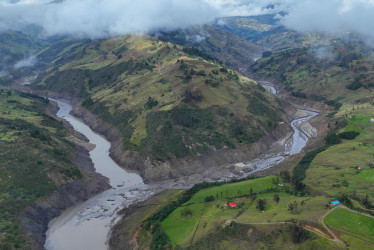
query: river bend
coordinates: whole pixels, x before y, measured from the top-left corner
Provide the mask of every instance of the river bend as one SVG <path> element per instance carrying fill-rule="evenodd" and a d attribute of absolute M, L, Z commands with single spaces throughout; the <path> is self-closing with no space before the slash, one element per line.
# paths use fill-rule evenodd
<path fill-rule="evenodd" d="M 68 103 L 59 100 L 49 99 L 58 103 L 59 109 L 57 116 L 68 121 L 73 127 L 77 131 L 86 136 L 91 144 L 97 145 L 90 153 L 96 171 L 109 179 L 112 189 L 106 191 L 84 202 L 64 211 L 62 215 L 56 218 L 50 222 L 45 245 L 46 250 L 68 250 L 72 249 L 87 250 L 100 250 L 107 249 L 107 237 L 111 227 L 118 221 L 120 217 L 116 212 L 124 207 L 145 200 L 164 189 L 177 188 L 187 188 L 196 183 L 204 181 L 213 181 L 208 178 L 203 178 L 204 174 L 196 174 L 193 182 L 190 177 L 181 177 L 176 180 L 172 180 L 155 183 L 152 185 L 145 185 L 141 177 L 134 173 L 129 173 L 117 165 L 109 156 L 109 150 L 111 145 L 106 139 L 92 131 L 89 127 L 80 120 L 69 114 L 72 108 Z M 305 117 L 296 119 L 291 122 L 291 126 L 294 132 L 291 138 L 286 138 L 277 142 L 275 146 L 258 158 L 247 163 L 238 163 L 234 165 L 241 170 L 239 175 L 234 175 L 230 172 L 222 173 L 221 180 L 244 177 L 256 172 L 275 166 L 287 158 L 288 156 L 300 153 L 307 143 L 308 138 L 299 128 L 300 124 L 310 119 L 319 113 L 307 110 L 299 110 L 307 114 Z M 276 95 L 277 93 L 274 87 L 270 85 L 262 85 Z M 217 171 L 216 167 L 215 169 L 207 171 Z"/>

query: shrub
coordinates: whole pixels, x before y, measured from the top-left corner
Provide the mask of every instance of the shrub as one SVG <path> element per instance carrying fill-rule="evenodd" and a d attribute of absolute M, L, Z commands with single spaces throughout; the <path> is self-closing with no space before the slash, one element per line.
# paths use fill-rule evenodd
<path fill-rule="evenodd" d="M 344 139 L 351 140 L 355 139 L 360 133 L 355 131 L 345 131 L 347 132 L 343 132 L 338 135 L 340 139 L 341 138 Z"/>
<path fill-rule="evenodd" d="M 292 96 L 300 98 L 306 99 L 307 95 L 306 97 L 306 94 L 299 91 L 295 92 L 293 91 L 291 92 Z"/>
<path fill-rule="evenodd" d="M 329 145 L 339 144 L 341 142 L 340 137 L 341 136 L 339 136 L 334 132 L 330 133 L 329 133 L 326 138 L 326 143 Z"/>
<path fill-rule="evenodd" d="M 346 86 L 347 89 L 356 90 L 362 87 L 363 85 L 361 82 L 356 79 L 356 80 Z"/>
<path fill-rule="evenodd" d="M 151 97 L 148 97 L 148 99 L 144 106 L 146 109 L 151 109 L 156 106 L 158 105 L 158 101 L 155 99 Z"/>
<path fill-rule="evenodd" d="M 293 171 L 293 180 L 294 184 L 298 184 L 298 182 L 302 181 L 305 177 L 305 172 L 308 167 L 317 154 L 325 150 L 326 148 L 327 147 L 322 147 L 307 153 L 300 161 Z M 302 187 L 302 186 L 303 185 L 299 186 Z"/>
<path fill-rule="evenodd" d="M 181 212 L 181 216 L 186 216 L 184 217 L 192 216 L 192 212 L 191 209 L 187 208 L 183 209 Z"/>
<path fill-rule="evenodd" d="M 266 204 L 266 200 L 264 199 L 260 199 L 257 201 L 256 208 L 257 209 L 261 211 L 264 211 L 265 209 Z"/>
<path fill-rule="evenodd" d="M 204 201 L 207 202 L 215 201 L 214 200 L 214 196 L 207 196 L 209 197 L 205 197 Z"/>
<path fill-rule="evenodd" d="M 273 53 L 270 51 L 265 51 L 262 53 L 262 57 L 265 58 L 270 57 Z"/>

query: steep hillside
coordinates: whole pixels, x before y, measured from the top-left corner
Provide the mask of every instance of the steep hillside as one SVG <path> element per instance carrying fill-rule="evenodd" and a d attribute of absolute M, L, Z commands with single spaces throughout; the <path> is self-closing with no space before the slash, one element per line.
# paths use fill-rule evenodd
<path fill-rule="evenodd" d="M 374 70 L 373 51 L 361 44 L 353 43 L 348 43 L 343 41 L 335 40 L 331 46 L 327 47 L 304 48 L 284 51 L 277 53 L 270 57 L 259 61 L 256 64 L 249 68 L 248 72 L 257 78 L 263 78 L 272 79 L 280 83 L 280 87 L 291 95 L 295 97 L 310 99 L 316 101 L 323 101 L 337 111 L 340 109 L 345 110 L 344 105 L 341 109 L 342 104 L 351 105 L 359 105 L 372 103 L 374 99 L 372 92 L 374 85 Z"/>
<path fill-rule="evenodd" d="M 75 202 L 88 198 L 90 192 L 99 192 L 107 187 L 104 181 L 97 185 L 96 181 L 92 179 L 93 175 L 87 173 L 76 165 L 77 148 L 65 138 L 69 133 L 62 123 L 44 112 L 48 100 L 39 97 L 18 92 L 2 87 L 0 91 L 0 210 L 0 249 L 29 249 L 30 245 L 25 241 L 30 238 L 35 247 L 41 247 L 43 243 L 43 237 L 49 220 L 58 215 L 58 212 Z M 60 204 L 58 199 L 54 199 L 54 204 L 50 204 L 48 198 L 59 193 L 64 188 L 69 187 L 71 192 L 76 191 L 71 184 L 75 183 L 76 187 L 79 181 L 88 188 L 86 191 L 74 194 L 65 191 L 64 203 Z M 41 213 L 34 217 L 30 216 L 32 212 L 31 206 Z M 80 162 L 84 162 L 82 152 Z M 89 168 L 89 164 L 83 167 Z"/>
<path fill-rule="evenodd" d="M 184 46 L 195 47 L 206 53 L 211 55 L 216 59 L 224 63 L 237 69 L 244 69 L 253 63 L 256 58 L 260 57 L 263 51 L 262 47 L 245 40 L 242 38 L 234 34 L 223 29 L 218 29 L 213 26 L 205 25 L 203 26 L 191 27 L 187 29 L 168 32 L 163 32 L 157 37 L 164 41 L 169 41 Z"/>
<path fill-rule="evenodd" d="M 227 249 L 228 247 L 238 249 L 257 249 L 261 248 L 270 249 L 276 248 L 297 249 L 336 249 L 340 246 L 328 232 L 324 226 L 319 223 L 329 211 L 329 199 L 321 196 L 295 195 L 293 187 L 282 178 L 274 176 L 269 176 L 264 178 L 241 180 L 235 180 L 230 183 L 201 183 L 183 192 L 170 190 L 143 203 L 124 209 L 125 218 L 115 226 L 110 239 L 110 249 L 166 249 Z M 358 231 L 353 230 L 352 237 L 358 237 Z M 235 207 L 230 207 L 228 203 L 234 203 Z M 290 204 L 294 207 L 290 210 Z M 370 222 L 364 225 L 369 226 Z M 166 199 L 169 203 L 165 204 Z"/>
<path fill-rule="evenodd" d="M 6 83 L 10 83 L 13 77 L 12 74 L 16 69 L 14 67 L 16 63 L 31 56 L 34 53 L 48 46 L 50 44 L 46 41 L 31 35 L 27 35 L 19 31 L 12 31 L 0 31 L 0 77 L 2 84 Z"/>
<path fill-rule="evenodd" d="M 210 56 L 192 48 L 185 48 L 157 40 L 151 37 L 126 37 L 94 42 L 74 48 L 75 53 L 68 62 L 64 57 L 56 60 L 45 74 L 39 77 L 34 87 L 40 89 L 48 89 L 60 92 L 66 92 L 84 98 L 83 106 L 106 122 L 116 127 L 122 139 L 118 146 L 136 154 L 121 156 L 119 152 L 112 152 L 117 160 L 135 158 L 135 162 L 127 162 L 129 167 L 149 165 L 166 167 L 166 172 L 156 178 L 165 178 L 169 175 L 180 175 L 183 164 L 179 161 L 172 161 L 187 157 L 194 158 L 216 150 L 241 148 L 251 144 L 273 131 L 283 119 L 287 119 L 281 103 L 263 88 L 252 80 L 202 58 L 210 59 Z M 185 173 L 191 174 L 190 164 L 195 164 L 192 160 L 184 163 Z"/>
<path fill-rule="evenodd" d="M 215 27 L 219 29 L 223 29 L 257 45 L 261 46 L 269 50 L 275 50 L 299 47 L 321 43 L 323 40 L 321 35 L 312 33 L 302 34 L 286 28 L 280 25 L 274 15 L 261 15 L 263 16 L 240 17 L 226 17 L 220 19 Z"/>

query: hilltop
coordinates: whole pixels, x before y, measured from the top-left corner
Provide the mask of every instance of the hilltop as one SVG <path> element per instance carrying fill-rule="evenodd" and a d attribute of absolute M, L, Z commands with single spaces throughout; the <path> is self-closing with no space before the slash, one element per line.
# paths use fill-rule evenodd
<path fill-rule="evenodd" d="M 127 36 L 107 40 L 71 45 L 68 53 L 54 61 L 43 75 L 39 76 L 32 87 L 41 90 L 50 90 L 67 93 L 83 99 L 82 106 L 75 109 L 75 113 L 87 120 L 89 124 L 108 136 L 114 143 L 112 156 L 124 166 L 140 170 L 144 177 L 150 179 L 169 178 L 201 171 L 207 167 L 235 161 L 229 152 L 250 152 L 249 146 L 275 131 L 279 123 L 287 119 L 287 114 L 281 102 L 254 81 L 213 61 L 211 56 L 195 48 L 183 47 L 158 40 L 152 37 Z M 88 110 L 106 123 L 99 124 L 84 110 Z M 240 153 L 240 157 L 244 157 L 244 153 Z"/>
<path fill-rule="evenodd" d="M 217 60 L 238 70 L 242 70 L 252 64 L 256 59 L 260 57 L 264 49 L 262 47 L 244 39 L 230 32 L 211 25 L 205 25 L 192 27 L 186 29 L 167 32 L 161 32 L 158 34 L 158 38 L 163 41 L 169 41 L 187 47 L 194 47 L 210 55 Z"/>

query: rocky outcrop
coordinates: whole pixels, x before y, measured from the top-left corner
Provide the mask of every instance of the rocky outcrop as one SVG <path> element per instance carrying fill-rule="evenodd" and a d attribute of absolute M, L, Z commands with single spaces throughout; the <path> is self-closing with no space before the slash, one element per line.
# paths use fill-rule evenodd
<path fill-rule="evenodd" d="M 165 162 L 153 161 L 148 158 L 141 157 L 138 152 L 124 150 L 122 146 L 122 137 L 120 132 L 112 125 L 101 120 L 98 116 L 93 114 L 82 106 L 78 105 L 73 110 L 73 114 L 81 119 L 95 131 L 105 136 L 111 143 L 110 156 L 120 165 L 125 168 L 137 171 L 143 178 L 145 182 L 150 182 L 175 178 L 182 176 L 187 176 L 202 173 L 210 168 L 218 168 L 223 165 L 246 161 L 254 158 L 267 150 L 275 142 L 283 138 L 292 131 L 291 127 L 286 123 L 280 123 L 273 132 L 265 136 L 260 140 L 250 145 L 239 146 L 235 149 L 224 148 L 217 150 L 213 150 L 207 153 L 196 156 L 190 156 L 182 158 L 177 158 L 169 160 Z M 297 110 L 287 107 L 289 115 L 295 113 Z"/>
<path fill-rule="evenodd" d="M 64 210 L 110 188 L 107 178 L 104 177 L 96 173 L 92 162 L 87 150 L 85 148 L 77 146 L 76 150 L 75 163 L 77 165 L 84 171 L 85 178 L 73 181 L 66 185 L 59 187 L 58 190 L 48 197 L 38 201 L 24 210 L 20 218 L 21 229 L 28 235 L 27 240 L 31 244 L 33 249 L 44 249 L 44 245 L 48 228 L 48 223 L 53 219 L 61 215 Z"/>

